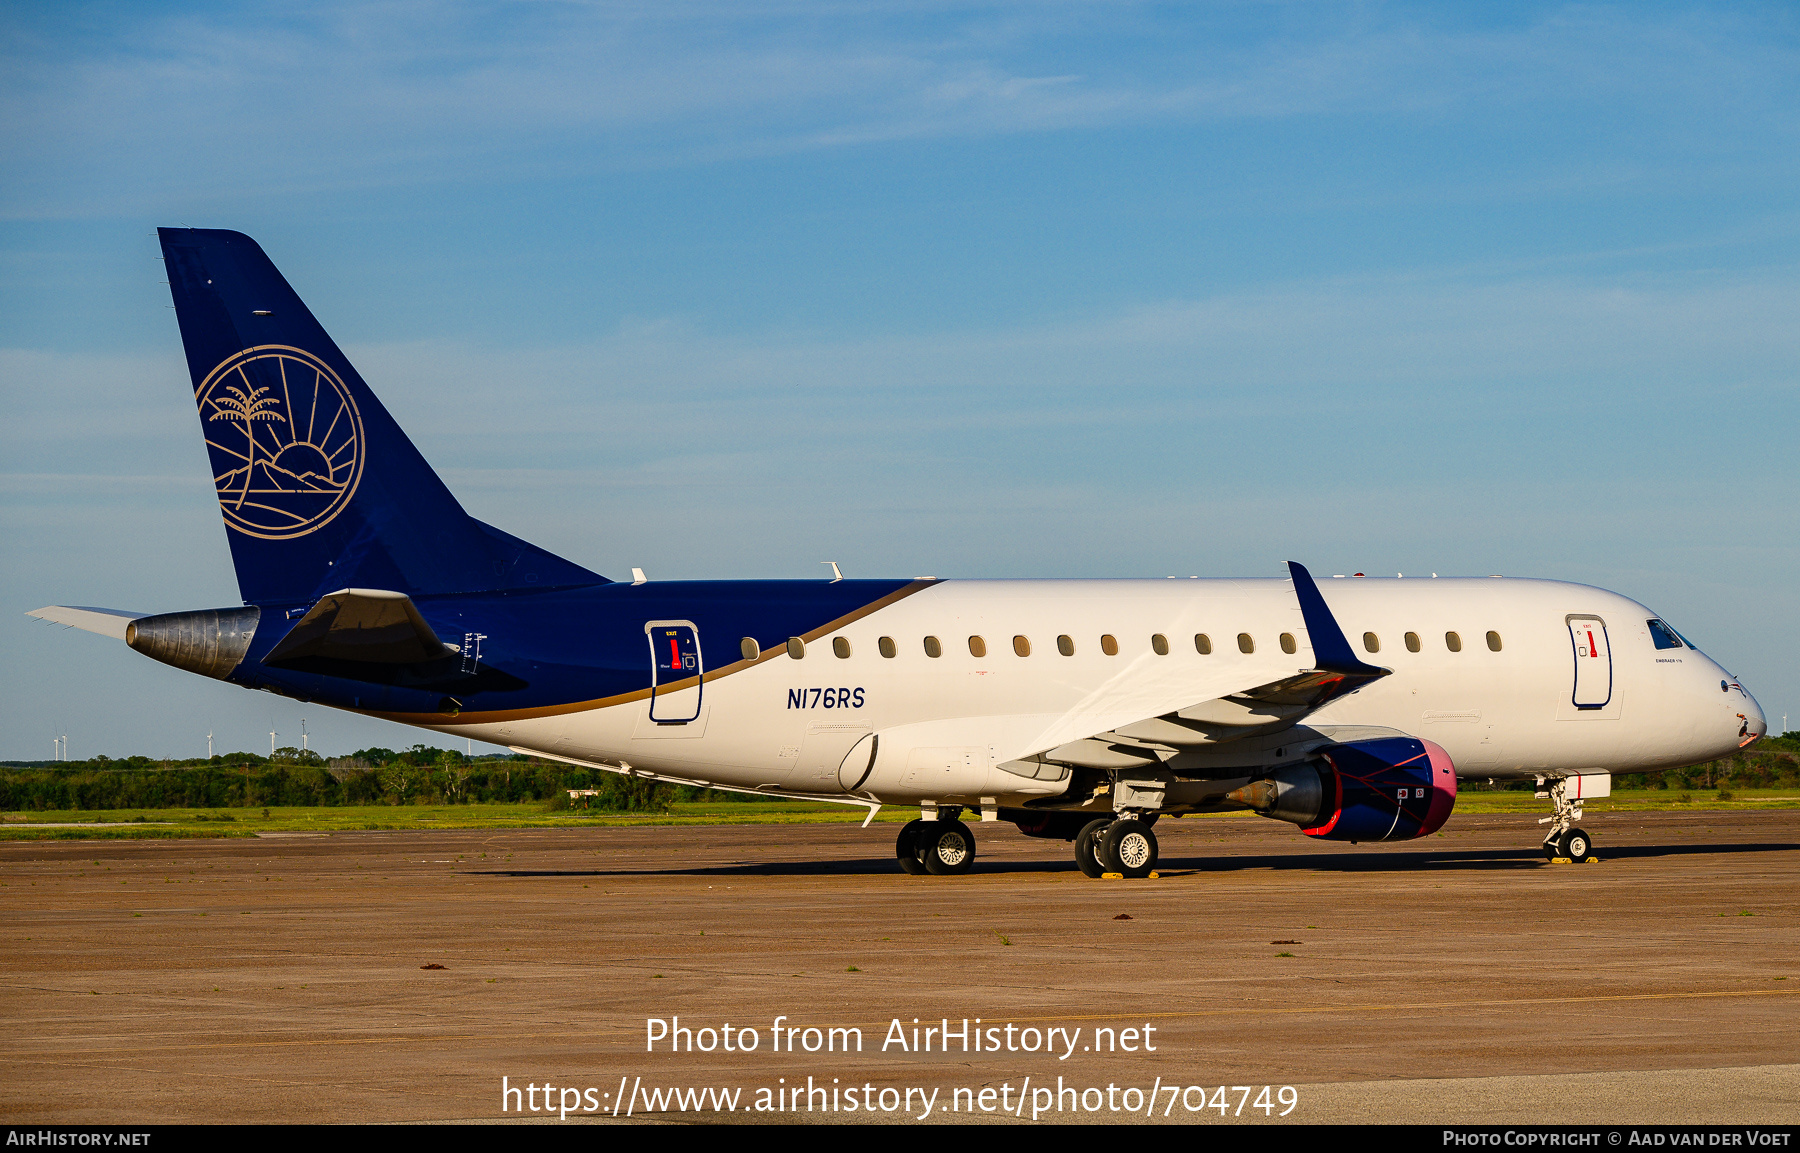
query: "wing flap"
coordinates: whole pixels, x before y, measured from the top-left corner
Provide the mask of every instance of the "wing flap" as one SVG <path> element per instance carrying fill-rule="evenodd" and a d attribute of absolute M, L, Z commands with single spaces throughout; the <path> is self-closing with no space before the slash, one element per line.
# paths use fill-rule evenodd
<path fill-rule="evenodd" d="M 1295 592 L 1313 654 L 1314 668 L 1113 728 L 1078 740 L 1062 743 L 1039 755 L 1041 760 L 1105 770 L 1157 767 L 1179 749 L 1220 744 L 1284 730 L 1341 696 L 1389 674 L 1390 670 L 1358 660 L 1306 568 L 1290 561 Z"/>

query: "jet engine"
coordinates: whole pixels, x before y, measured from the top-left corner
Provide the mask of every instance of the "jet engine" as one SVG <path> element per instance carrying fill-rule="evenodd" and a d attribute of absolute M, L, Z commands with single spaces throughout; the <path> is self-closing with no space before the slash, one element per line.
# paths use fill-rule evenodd
<path fill-rule="evenodd" d="M 1229 794 L 1261 815 L 1298 824 L 1306 835 L 1331 840 L 1364 841 L 1406 840 L 1428 835 L 1441 827 L 1453 809 L 1458 782 L 1451 759 L 1442 747 L 1426 739 L 1395 736 L 1363 740 L 1327 746 L 1306 761 L 1276 768 L 1267 776 Z"/>

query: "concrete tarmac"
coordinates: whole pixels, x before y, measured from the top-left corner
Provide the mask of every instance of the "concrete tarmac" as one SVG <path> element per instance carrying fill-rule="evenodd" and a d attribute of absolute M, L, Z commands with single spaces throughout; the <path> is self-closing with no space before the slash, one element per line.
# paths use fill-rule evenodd
<path fill-rule="evenodd" d="M 1315 844 L 1288 825 L 1247 816 L 1160 821 L 1161 879 L 1131 882 L 1082 878 L 1065 842 L 1025 839 L 1009 824 L 977 824 L 978 866 L 964 878 L 905 877 L 892 860 L 893 826 L 818 825 L 304 834 L 224 841 L 0 842 L 0 999 L 7 1024 L 0 1115 L 8 1123 L 541 1121 L 572 1105 L 567 1121 L 884 1122 L 1396 1123 L 1800 1124 L 1800 811 L 1699 811 L 1592 815 L 1600 864 L 1547 864 L 1531 817 L 1455 816 L 1441 836 L 1395 845 Z M 658 1028 L 692 1030 L 693 1051 L 672 1052 Z"/>

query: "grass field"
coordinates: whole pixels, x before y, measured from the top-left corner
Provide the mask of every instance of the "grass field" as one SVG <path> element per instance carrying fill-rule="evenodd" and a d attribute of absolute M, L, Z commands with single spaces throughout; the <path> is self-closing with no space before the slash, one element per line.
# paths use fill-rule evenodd
<path fill-rule="evenodd" d="M 779 824 L 862 822 L 867 813 L 863 807 L 810 802 L 705 803 L 678 803 L 667 813 L 549 812 L 542 803 L 439 806 L 351 806 L 254 809 L 250 808 L 8 812 L 0 815 L 0 840 L 248 837 L 264 833 L 491 828 L 561 828 L 575 826 Z M 1644 810 L 1666 811 L 1800 808 L 1800 791 L 1789 789 L 1734 789 L 1726 801 L 1715 791 L 1620 790 L 1609 799 L 1587 802 L 1588 812 Z M 1460 794 L 1455 812 L 1465 814 L 1518 813 L 1548 815 L 1549 804 L 1521 791 L 1497 792 L 1475 791 Z M 877 823 L 902 823 L 916 815 L 916 808 L 890 805 L 876 816 Z M 1240 819 L 1254 815 L 1243 811 L 1187 819 Z"/>

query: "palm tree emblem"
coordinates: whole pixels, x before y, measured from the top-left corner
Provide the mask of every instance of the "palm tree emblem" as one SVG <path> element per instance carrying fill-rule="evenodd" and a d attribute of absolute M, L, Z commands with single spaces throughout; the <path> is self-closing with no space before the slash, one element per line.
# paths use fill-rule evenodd
<path fill-rule="evenodd" d="M 314 531 L 337 516 L 351 502 L 362 474 L 365 457 L 363 427 L 351 387 L 327 362 L 306 350 L 284 345 L 261 345 L 228 356 L 195 389 L 213 469 L 215 487 L 226 524 L 234 530 L 266 540 L 288 539 Z"/>
<path fill-rule="evenodd" d="M 249 492 L 250 480 L 254 472 L 254 453 L 256 442 L 251 422 L 262 420 L 286 421 L 284 417 L 272 409 L 279 404 L 275 397 L 262 395 L 271 391 L 268 387 L 254 388 L 248 393 L 234 386 L 227 385 L 223 391 L 230 394 L 214 396 L 211 401 L 220 409 L 210 416 L 209 420 L 228 419 L 242 422 L 249 445 L 249 459 L 244 470 L 244 482 L 235 506 L 240 509 Z"/>

